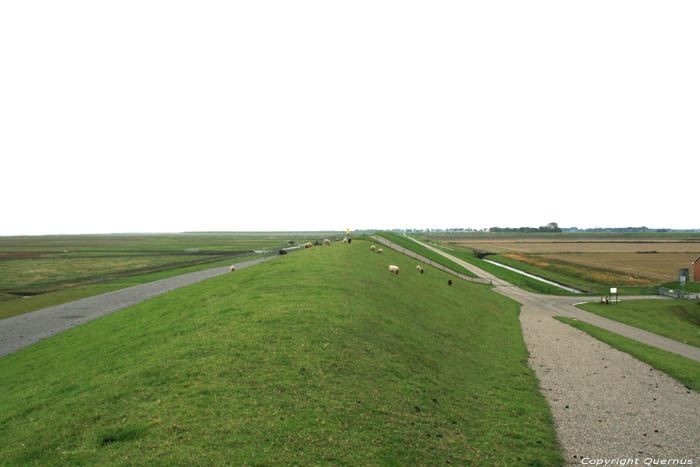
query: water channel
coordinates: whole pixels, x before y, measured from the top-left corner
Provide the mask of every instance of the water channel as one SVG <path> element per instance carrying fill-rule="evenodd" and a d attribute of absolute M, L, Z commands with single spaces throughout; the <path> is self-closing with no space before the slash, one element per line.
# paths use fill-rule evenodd
<path fill-rule="evenodd" d="M 497 266 L 502 267 L 509 270 L 523 275 L 528 277 L 548 284 L 571 292 L 576 293 L 585 293 L 581 291 L 573 288 L 571 288 L 563 285 L 543 278 L 520 270 L 488 259 L 482 259 L 484 261 Z"/>

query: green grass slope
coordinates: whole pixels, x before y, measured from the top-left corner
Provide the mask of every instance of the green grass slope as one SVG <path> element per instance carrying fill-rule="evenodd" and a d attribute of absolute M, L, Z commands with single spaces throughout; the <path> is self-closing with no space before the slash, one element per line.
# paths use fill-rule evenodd
<path fill-rule="evenodd" d="M 519 305 L 481 286 L 457 280 L 449 288 L 446 274 L 427 267 L 424 276 L 416 273 L 414 260 L 389 250 L 383 256 L 370 253 L 368 243 L 357 240 L 351 244 L 318 247 L 189 286 L 71 330 L 0 359 L 0 465 L 160 464 L 215 465 L 257 464 L 400 465 L 474 464 L 561 465 L 563 461 L 554 437 L 550 413 L 533 372 L 526 365 L 527 356 L 518 321 Z M 401 266 L 399 278 L 388 273 L 389 263 Z"/>
<path fill-rule="evenodd" d="M 380 232 L 378 235 L 408 250 L 410 250 L 428 259 L 444 266 L 454 271 L 465 275 L 469 277 L 476 277 L 476 275 L 462 266 L 454 262 L 443 256 L 432 251 L 404 236 L 389 232 Z"/>

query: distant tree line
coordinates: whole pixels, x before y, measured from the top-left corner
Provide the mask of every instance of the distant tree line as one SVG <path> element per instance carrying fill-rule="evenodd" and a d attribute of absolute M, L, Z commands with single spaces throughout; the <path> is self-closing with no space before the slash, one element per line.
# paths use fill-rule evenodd
<path fill-rule="evenodd" d="M 571 232 L 582 232 L 617 233 L 642 233 L 649 232 L 660 233 L 669 232 L 671 229 L 663 228 L 658 228 L 654 229 L 644 226 L 640 227 L 636 227 L 600 228 L 601 227 L 592 228 L 580 229 L 576 227 L 566 228 L 565 227 L 564 231 Z"/>
<path fill-rule="evenodd" d="M 491 232 L 502 233 L 558 233 L 563 231 L 559 228 L 557 223 L 553 222 L 545 226 L 535 227 L 504 228 L 498 227 L 492 227 L 488 230 Z"/>

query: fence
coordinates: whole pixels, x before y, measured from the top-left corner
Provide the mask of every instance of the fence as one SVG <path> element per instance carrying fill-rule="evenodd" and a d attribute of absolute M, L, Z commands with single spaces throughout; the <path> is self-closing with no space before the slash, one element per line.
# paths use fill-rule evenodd
<path fill-rule="evenodd" d="M 443 265 L 403 247 L 392 242 L 380 236 L 370 236 L 370 238 L 382 244 L 408 256 L 430 265 L 440 270 L 465 280 L 472 282 L 492 285 L 492 281 L 488 279 L 471 277 L 457 272 Z"/>
<path fill-rule="evenodd" d="M 681 289 L 670 289 L 665 287 L 659 286 L 658 289 L 658 295 L 681 299 L 694 300 L 700 303 L 700 293 L 686 293 Z"/>

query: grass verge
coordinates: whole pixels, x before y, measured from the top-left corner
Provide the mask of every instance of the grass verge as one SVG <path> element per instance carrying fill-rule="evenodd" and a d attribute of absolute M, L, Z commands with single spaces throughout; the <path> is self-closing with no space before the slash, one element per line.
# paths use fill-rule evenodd
<path fill-rule="evenodd" d="M 370 254 L 368 242 L 317 247 L 188 286 L 78 327 L 0 359 L 0 408 L 0 465 L 154 464 L 221 465 L 331 464 L 338 465 L 436 465 L 445 463 L 484 465 L 560 465 L 564 463 L 555 440 L 550 411 L 529 366 L 518 318 L 519 304 L 486 288 L 461 280 L 447 286 L 448 274 L 429 268 L 423 276 L 415 271 L 415 260 L 390 250 L 383 255 Z M 399 278 L 389 273 L 388 263 L 401 266 Z"/>
<path fill-rule="evenodd" d="M 700 305 L 686 300 L 631 300 L 609 305 L 597 303 L 589 303 L 578 305 L 581 309 L 642 329 L 700 348 Z"/>
<path fill-rule="evenodd" d="M 696 391 L 700 391 L 700 363 L 664 350 L 653 347 L 586 323 L 568 318 L 555 316 L 561 322 L 568 324 L 621 351 L 625 352 L 674 378 L 687 387 Z"/>

